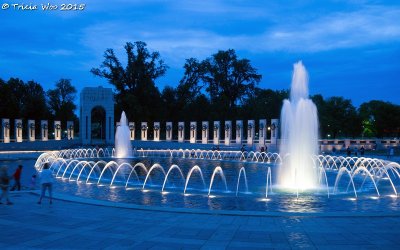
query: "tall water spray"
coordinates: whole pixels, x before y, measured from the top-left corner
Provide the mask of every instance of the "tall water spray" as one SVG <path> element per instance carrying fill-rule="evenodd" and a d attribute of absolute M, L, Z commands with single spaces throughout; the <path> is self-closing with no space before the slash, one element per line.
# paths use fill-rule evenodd
<path fill-rule="evenodd" d="M 312 161 L 312 156 L 318 153 L 318 120 L 317 109 L 314 103 L 309 99 L 308 82 L 308 74 L 303 64 L 300 61 L 294 64 L 294 69 L 290 93 L 290 99 L 284 100 L 283 106 L 281 112 L 281 129 L 282 133 L 281 138 L 280 154 L 285 157 L 279 173 L 279 185 L 285 188 L 300 190 L 313 189 L 318 187 L 318 182 L 316 170 Z"/>
<path fill-rule="evenodd" d="M 116 130 L 115 139 L 115 154 L 117 158 L 124 158 L 131 157 L 132 155 L 132 148 L 130 140 L 130 131 L 128 126 L 128 122 L 124 110 L 121 115 L 120 124 L 117 128 Z"/>

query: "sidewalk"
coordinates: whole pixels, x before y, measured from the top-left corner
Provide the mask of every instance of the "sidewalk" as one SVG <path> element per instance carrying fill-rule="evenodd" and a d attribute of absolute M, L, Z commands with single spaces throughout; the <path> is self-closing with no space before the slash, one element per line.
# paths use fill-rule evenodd
<path fill-rule="evenodd" d="M 194 214 L 148 211 L 91 205 L 55 200 L 53 205 L 49 205 L 46 198 L 41 205 L 36 204 L 38 197 L 28 192 L 15 192 L 10 195 L 14 205 L 10 206 L 0 205 L 0 249 L 7 249 L 187 249 L 225 249 L 306 248 L 375 249 L 379 248 L 396 249 L 400 243 L 400 217 L 300 217 L 261 217 Z"/>

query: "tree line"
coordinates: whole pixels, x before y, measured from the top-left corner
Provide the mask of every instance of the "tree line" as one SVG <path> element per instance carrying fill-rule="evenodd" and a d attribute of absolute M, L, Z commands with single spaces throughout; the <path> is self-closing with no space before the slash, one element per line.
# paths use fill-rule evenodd
<path fill-rule="evenodd" d="M 51 120 L 49 121 L 60 120 L 62 123 L 62 127 L 66 128 L 66 121 L 72 120 L 75 124 L 75 129 L 77 130 L 79 122 L 75 112 L 76 108 L 75 101 L 77 89 L 72 84 L 70 79 L 61 79 L 55 83 L 55 87 L 46 91 L 43 88 L 40 84 L 32 80 L 25 82 L 23 80 L 16 78 L 11 78 L 7 81 L 0 79 L 0 98 L 1 102 L 0 109 L 0 118 L 19 119 L 21 118 L 25 120 L 24 125 L 25 129 L 27 127 L 26 120 L 31 119 L 36 121 L 37 128 L 39 125 L 39 120 Z M 13 126 L 11 126 L 11 131 L 13 131 Z M 38 128 L 35 132 L 39 133 Z"/>
<path fill-rule="evenodd" d="M 167 85 L 160 91 L 156 84 L 156 80 L 165 75 L 168 69 L 159 52 L 149 50 L 145 42 L 138 41 L 133 43 L 128 42 L 124 47 L 126 55 L 125 65 L 116 55 L 113 49 L 107 49 L 104 53 L 104 59 L 100 66 L 92 68 L 91 72 L 96 76 L 106 79 L 114 87 L 115 103 L 115 121 L 119 120 L 119 115 L 124 109 L 129 120 L 137 122 L 146 121 L 151 125 L 155 121 L 165 122 L 196 121 L 267 119 L 279 118 L 283 100 L 289 97 L 289 91 L 265 89 L 259 87 L 262 77 L 252 65 L 249 59 L 239 58 L 234 49 L 220 50 L 203 60 L 188 58 L 183 66 L 184 74 L 176 87 Z M 325 98 L 321 95 L 313 95 L 312 99 L 318 108 L 321 138 L 357 137 L 400 137 L 400 106 L 389 102 L 375 100 L 363 103 L 357 108 L 352 104 L 351 100 L 340 97 L 333 97 Z M 67 120 L 76 120 L 74 99 L 77 94 L 69 79 L 60 79 L 54 88 L 45 92 L 39 83 L 32 81 L 24 82 L 16 78 L 12 78 L 6 82 L 0 79 L 0 97 L 3 103 L 0 107 L 0 117 L 21 118 L 41 118 Z"/>

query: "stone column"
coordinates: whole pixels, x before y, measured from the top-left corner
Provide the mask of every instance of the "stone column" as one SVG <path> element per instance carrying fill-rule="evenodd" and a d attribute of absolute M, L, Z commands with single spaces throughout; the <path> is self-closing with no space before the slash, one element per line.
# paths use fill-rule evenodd
<path fill-rule="evenodd" d="M 74 138 L 74 122 L 72 121 L 67 121 L 67 139 L 69 140 L 73 140 Z"/>
<path fill-rule="evenodd" d="M 184 142 L 185 130 L 184 132 L 185 128 L 185 123 L 183 122 L 178 122 L 178 142 Z"/>
<path fill-rule="evenodd" d="M 248 124 L 247 131 L 248 129 L 247 138 L 247 142 L 248 146 L 252 146 L 254 142 L 255 130 L 255 125 L 254 120 L 248 120 Z"/>
<path fill-rule="evenodd" d="M 28 120 L 28 140 L 31 141 L 35 141 L 35 120 Z"/>
<path fill-rule="evenodd" d="M 141 122 L 141 140 L 143 141 L 147 141 L 147 131 L 148 129 L 147 122 Z"/>
<path fill-rule="evenodd" d="M 214 121 L 213 134 L 213 142 L 215 145 L 219 145 L 220 135 L 220 122 L 218 121 Z"/>
<path fill-rule="evenodd" d="M 16 142 L 22 142 L 23 140 L 23 128 L 22 119 L 16 119 L 15 122 L 15 134 Z"/>
<path fill-rule="evenodd" d="M 266 119 L 261 119 L 259 122 L 259 143 L 260 147 L 264 147 L 265 145 L 265 140 L 267 139 L 266 128 Z"/>
<path fill-rule="evenodd" d="M 230 121 L 225 121 L 225 145 L 229 146 L 231 141 L 232 127 L 232 122 Z"/>
<path fill-rule="evenodd" d="M 10 120 L 8 119 L 2 119 L 2 128 L 3 142 L 6 143 L 10 143 Z"/>
<path fill-rule="evenodd" d="M 172 137 L 173 129 L 172 130 L 173 126 L 173 123 L 171 122 L 166 122 L 166 141 L 172 141 Z"/>
<path fill-rule="evenodd" d="M 160 141 L 160 122 L 154 122 L 154 141 Z"/>
<path fill-rule="evenodd" d="M 129 124 L 130 136 L 130 140 L 134 140 L 135 138 L 135 124 L 136 123 L 132 122 L 127 123 Z"/>
<path fill-rule="evenodd" d="M 42 141 L 48 141 L 48 121 L 46 120 L 41 120 L 41 137 Z"/>
<path fill-rule="evenodd" d="M 242 144 L 243 132 L 243 121 L 241 120 L 237 120 L 236 123 L 236 144 L 240 144 L 240 145 Z"/>
<path fill-rule="evenodd" d="M 209 131 L 209 122 L 207 121 L 203 121 L 202 124 L 202 142 L 203 144 L 207 144 L 208 143 Z"/>
<path fill-rule="evenodd" d="M 277 146 L 278 141 L 279 129 L 279 119 L 272 119 L 271 122 L 271 144 Z"/>
<path fill-rule="evenodd" d="M 196 123 L 197 122 L 194 121 L 190 122 L 190 143 L 196 143 L 196 138 L 197 128 Z"/>
<path fill-rule="evenodd" d="M 61 140 L 62 131 L 61 128 L 61 122 L 59 121 L 54 121 L 54 136 L 55 140 Z"/>

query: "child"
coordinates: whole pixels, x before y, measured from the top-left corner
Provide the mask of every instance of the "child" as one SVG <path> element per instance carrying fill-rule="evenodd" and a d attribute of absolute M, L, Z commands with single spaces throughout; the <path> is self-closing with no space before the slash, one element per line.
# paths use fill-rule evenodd
<path fill-rule="evenodd" d="M 31 190 L 35 189 L 36 185 L 36 176 L 37 178 L 36 174 L 33 174 L 31 178 L 30 188 Z"/>

